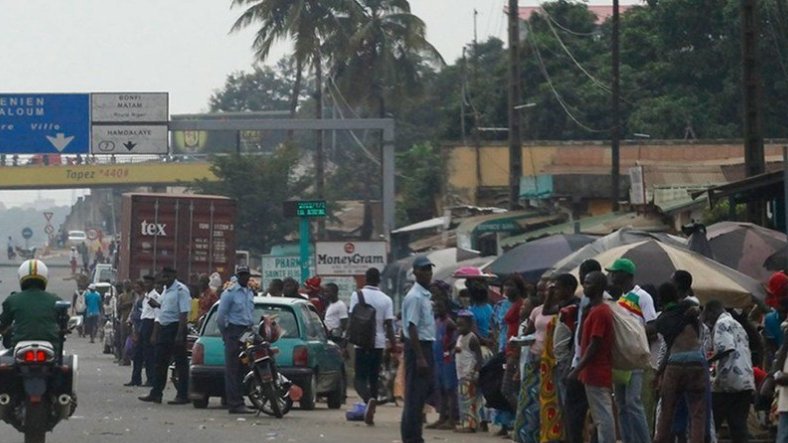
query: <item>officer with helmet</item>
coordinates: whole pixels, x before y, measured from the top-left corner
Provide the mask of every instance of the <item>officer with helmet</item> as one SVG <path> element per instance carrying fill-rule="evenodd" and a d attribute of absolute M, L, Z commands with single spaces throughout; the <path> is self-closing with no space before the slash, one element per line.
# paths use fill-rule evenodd
<path fill-rule="evenodd" d="M 3 302 L 0 317 L 0 334 L 4 335 L 3 344 L 8 348 L 12 347 L 18 342 L 30 340 L 51 342 L 58 352 L 60 330 L 57 319 L 56 302 L 61 301 L 59 297 L 46 291 L 48 279 L 48 268 L 41 260 L 32 259 L 24 261 L 18 270 L 18 275 L 21 292 L 14 292 Z"/>

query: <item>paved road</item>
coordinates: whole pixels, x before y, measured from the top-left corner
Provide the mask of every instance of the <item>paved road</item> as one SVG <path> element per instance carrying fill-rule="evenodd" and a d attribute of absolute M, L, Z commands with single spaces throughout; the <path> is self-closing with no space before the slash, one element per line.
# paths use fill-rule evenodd
<path fill-rule="evenodd" d="M 214 399 L 207 410 L 197 410 L 190 406 L 153 405 L 138 401 L 136 397 L 148 393 L 144 388 L 128 388 L 121 386 L 130 379 L 130 368 L 113 364 L 111 356 L 102 354 L 98 344 L 90 345 L 87 340 L 71 336 L 66 345 L 67 350 L 79 355 L 78 409 L 71 420 L 60 423 L 48 438 L 50 442 L 113 443 L 167 443 L 250 442 L 337 442 L 348 443 L 399 442 L 399 420 L 401 409 L 393 405 L 380 406 L 375 427 L 368 427 L 363 424 L 345 422 L 344 411 L 329 410 L 321 403 L 315 411 L 295 410 L 280 420 L 264 416 L 239 418 L 230 415 L 220 407 L 218 399 Z M 66 267 L 52 267 L 50 275 L 50 290 L 64 298 L 69 298 L 75 287 Z M 448 431 L 433 431 L 426 434 L 426 440 L 459 442 L 503 441 L 490 435 L 461 436 Z M 0 265 L 0 302 L 11 290 L 16 290 L 15 277 L 16 268 Z M 9 425 L 0 422 L 0 440 L 4 443 L 21 443 L 23 438 Z M 168 386 L 164 399 L 174 397 L 174 390 Z M 54 260 L 65 262 L 64 258 Z"/>

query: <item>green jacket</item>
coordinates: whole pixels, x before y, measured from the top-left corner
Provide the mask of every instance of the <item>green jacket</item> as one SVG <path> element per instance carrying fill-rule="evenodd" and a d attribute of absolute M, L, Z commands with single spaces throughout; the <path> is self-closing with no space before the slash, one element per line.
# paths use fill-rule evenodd
<path fill-rule="evenodd" d="M 16 345 L 19 341 L 34 340 L 50 341 L 57 349 L 59 342 L 59 329 L 55 307 L 55 302 L 62 300 L 54 294 L 36 289 L 29 289 L 24 291 L 13 293 L 3 302 L 0 317 L 0 332 L 13 325 L 12 343 Z"/>

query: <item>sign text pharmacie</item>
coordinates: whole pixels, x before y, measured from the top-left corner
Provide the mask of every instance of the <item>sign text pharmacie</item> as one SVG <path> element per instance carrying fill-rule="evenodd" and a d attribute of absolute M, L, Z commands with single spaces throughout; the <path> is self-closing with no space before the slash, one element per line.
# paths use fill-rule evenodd
<path fill-rule="evenodd" d="M 316 271 L 318 275 L 362 275 L 372 266 L 382 271 L 387 263 L 387 247 L 386 242 L 380 242 L 317 242 L 315 248 L 315 255 Z"/>

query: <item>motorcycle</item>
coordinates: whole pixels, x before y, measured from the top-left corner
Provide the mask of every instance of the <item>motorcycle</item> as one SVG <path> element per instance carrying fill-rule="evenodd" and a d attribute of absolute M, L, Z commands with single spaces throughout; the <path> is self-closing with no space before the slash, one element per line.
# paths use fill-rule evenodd
<path fill-rule="evenodd" d="M 45 443 L 46 433 L 53 430 L 57 423 L 72 416 L 77 406 L 76 388 L 78 360 L 76 355 L 64 355 L 63 350 L 66 335 L 81 323 L 80 317 L 70 318 L 68 314 L 71 302 L 59 301 L 56 306 L 59 329 L 59 343 L 55 344 L 45 341 L 24 341 L 17 343 L 13 350 L 8 349 L 0 355 L 0 419 L 24 434 L 24 443 Z"/>
<path fill-rule="evenodd" d="M 243 380 L 243 385 L 250 400 L 259 413 L 281 418 L 291 410 L 294 400 L 291 395 L 292 382 L 279 372 L 276 365 L 275 356 L 279 350 L 271 345 L 279 338 L 279 328 L 275 323 L 263 317 L 258 327 L 257 331 L 249 330 L 240 337 L 241 351 L 238 357 L 246 373 Z"/>
<path fill-rule="evenodd" d="M 34 259 L 36 255 L 36 248 L 22 248 L 17 246 L 16 248 L 16 252 L 19 257 L 23 260 Z"/>

